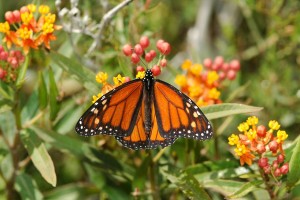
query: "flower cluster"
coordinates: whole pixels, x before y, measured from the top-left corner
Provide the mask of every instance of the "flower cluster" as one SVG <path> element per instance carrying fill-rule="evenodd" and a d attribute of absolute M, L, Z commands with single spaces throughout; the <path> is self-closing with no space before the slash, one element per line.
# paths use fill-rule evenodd
<path fill-rule="evenodd" d="M 185 60 L 181 66 L 183 70 L 187 71 L 186 74 L 177 75 L 175 79 L 175 83 L 179 86 L 181 90 L 194 100 L 198 106 L 204 106 L 208 105 L 221 103 L 220 96 L 221 94 L 219 90 L 221 84 L 225 79 L 234 80 L 236 75 L 240 68 L 240 64 L 238 60 L 233 60 L 228 63 L 224 62 L 223 57 L 219 56 L 212 60 L 208 58 L 204 60 L 203 65 L 198 63 L 193 64 L 191 60 Z"/>
<path fill-rule="evenodd" d="M 161 39 L 156 42 L 156 47 L 160 54 L 158 56 L 156 51 L 152 49 L 151 49 L 146 52 L 146 49 L 149 47 L 150 43 L 149 38 L 146 36 L 142 36 L 140 39 L 139 43 L 134 46 L 134 47 L 129 44 L 127 44 L 123 46 L 123 51 L 124 55 L 129 57 L 131 58 L 131 62 L 137 65 L 136 70 L 138 71 L 136 72 L 141 72 L 146 71 L 144 67 L 140 65 L 137 64 L 142 63 L 148 63 L 146 64 L 150 66 L 144 66 L 147 68 L 151 68 L 151 70 L 154 76 L 158 76 L 161 72 L 161 68 L 166 67 L 167 65 L 167 61 L 165 57 L 165 56 L 169 54 L 171 50 L 171 47 L 169 43 Z M 154 59 L 158 57 L 158 59 Z"/>
<path fill-rule="evenodd" d="M 263 170 L 265 174 L 272 174 L 277 177 L 288 173 L 289 169 L 288 163 L 284 163 L 285 156 L 284 151 L 282 147 L 284 141 L 287 139 L 288 135 L 285 131 L 279 129 L 281 125 L 276 121 L 272 119 L 269 123 L 269 131 L 265 126 L 261 125 L 257 126 L 258 122 L 258 118 L 253 116 L 248 118 L 246 122 L 241 123 L 238 127 L 238 129 L 242 134 L 237 135 L 233 133 L 228 139 L 230 145 L 237 146 L 234 150 L 235 153 L 240 159 L 241 166 L 242 165 L 246 164 L 251 165 L 257 154 L 258 159 L 258 163 L 259 167 Z M 270 158 L 266 157 L 268 152 L 272 152 L 272 163 Z"/>
<path fill-rule="evenodd" d="M 8 51 L 6 51 L 0 44 L 0 80 L 6 82 L 8 82 L 15 81 L 17 76 L 19 66 L 24 62 L 24 57 L 21 51 L 14 50 Z"/>
<path fill-rule="evenodd" d="M 113 79 L 114 85 L 111 84 L 107 82 L 108 76 L 108 74 L 103 72 L 98 72 L 96 75 L 96 81 L 101 84 L 103 84 L 103 86 L 101 92 L 96 95 L 93 96 L 93 101 L 92 99 L 93 104 L 95 102 L 102 96 L 108 92 L 116 87 L 120 86 L 121 85 L 126 82 L 130 81 L 130 78 L 128 77 L 123 77 L 119 74 L 115 77 L 113 77 Z"/>
<path fill-rule="evenodd" d="M 44 44 L 46 48 L 50 49 L 50 41 L 57 39 L 53 34 L 55 30 L 59 30 L 61 27 L 54 24 L 56 19 L 56 15 L 51 13 L 49 7 L 45 5 L 40 5 L 37 9 L 35 4 L 31 4 L 24 6 L 19 10 L 5 12 L 5 17 L 6 21 L 0 24 L 0 33 L 4 34 L 3 42 L 5 42 L 9 50 L 13 44 L 19 47 L 22 47 L 25 54 L 27 54 L 30 48 L 37 49 L 40 45 Z"/>

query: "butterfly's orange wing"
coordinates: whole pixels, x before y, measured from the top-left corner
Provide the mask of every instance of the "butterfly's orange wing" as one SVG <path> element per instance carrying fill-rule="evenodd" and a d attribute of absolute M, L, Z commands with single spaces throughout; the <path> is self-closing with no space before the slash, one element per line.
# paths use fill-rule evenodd
<path fill-rule="evenodd" d="M 128 136 L 126 137 L 122 137 L 116 136 L 116 139 L 124 146 L 133 149 L 137 150 L 138 149 L 150 149 L 155 148 L 159 146 L 165 147 L 170 145 L 174 143 L 177 138 L 163 138 L 159 132 L 158 127 L 156 115 L 154 107 L 154 105 L 152 102 L 151 125 L 151 130 L 148 136 L 145 131 L 145 107 L 144 102 L 143 100 L 141 108 L 138 114 L 137 120 L 132 133 Z"/>
<path fill-rule="evenodd" d="M 212 126 L 208 120 L 196 104 L 187 96 L 173 86 L 167 83 L 160 80 L 156 80 L 154 86 L 154 101 L 155 111 L 157 119 L 158 129 L 161 134 L 162 138 L 169 138 L 184 137 L 191 138 L 199 140 L 204 140 L 208 139 L 212 137 Z"/>
<path fill-rule="evenodd" d="M 97 134 L 104 134 L 118 136 L 126 136 L 130 135 L 135 125 L 141 105 L 142 101 L 143 93 L 143 83 L 141 79 L 137 79 L 126 83 L 118 87 L 104 95 L 93 104 L 83 115 L 79 120 L 75 127 L 76 132 L 83 136 L 91 136 Z"/>

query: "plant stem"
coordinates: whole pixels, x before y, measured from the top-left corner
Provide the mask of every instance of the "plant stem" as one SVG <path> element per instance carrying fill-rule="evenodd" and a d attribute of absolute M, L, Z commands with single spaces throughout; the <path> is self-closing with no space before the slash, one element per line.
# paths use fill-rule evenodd
<path fill-rule="evenodd" d="M 267 190 L 270 196 L 270 199 L 277 199 L 274 197 L 276 197 L 274 192 L 272 188 L 272 183 L 271 185 L 269 177 L 267 174 L 266 175 L 262 169 L 259 169 L 259 171 L 261 175 L 266 186 L 266 190 Z"/>
<path fill-rule="evenodd" d="M 155 175 L 155 163 L 152 158 L 152 154 L 150 150 L 148 152 L 150 157 L 149 174 L 151 188 L 151 192 L 153 197 L 153 199 L 159 199 L 158 191 L 156 186 Z"/>

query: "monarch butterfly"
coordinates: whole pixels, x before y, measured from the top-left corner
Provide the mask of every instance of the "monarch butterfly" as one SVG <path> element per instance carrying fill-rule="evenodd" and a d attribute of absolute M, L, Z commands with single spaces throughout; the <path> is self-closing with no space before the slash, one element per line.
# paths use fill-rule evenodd
<path fill-rule="evenodd" d="M 100 134 L 112 135 L 124 146 L 131 149 L 151 149 L 160 146 L 165 147 L 173 144 L 178 137 L 182 137 L 191 138 L 199 140 L 205 140 L 211 138 L 213 133 L 211 124 L 196 104 L 187 96 L 173 86 L 163 81 L 154 78 L 152 72 L 148 68 L 143 79 L 136 79 L 123 84 L 104 95 L 95 102 L 82 116 L 76 125 L 75 129 L 78 134 L 84 136 L 90 136 Z"/>

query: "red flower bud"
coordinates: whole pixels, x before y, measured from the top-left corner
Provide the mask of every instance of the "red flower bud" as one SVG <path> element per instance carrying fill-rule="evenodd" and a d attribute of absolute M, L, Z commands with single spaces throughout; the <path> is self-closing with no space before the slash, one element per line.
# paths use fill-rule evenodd
<path fill-rule="evenodd" d="M 221 69 L 225 72 L 227 72 L 230 68 L 228 63 L 224 63 L 221 68 L 223 68 Z"/>
<path fill-rule="evenodd" d="M 171 47 L 169 43 L 165 42 L 161 44 L 161 47 L 160 52 L 164 55 L 168 55 L 170 53 L 171 49 Z"/>
<path fill-rule="evenodd" d="M 136 44 L 134 48 L 134 52 L 138 55 L 140 56 L 143 55 L 143 51 L 144 53 L 142 46 L 140 44 Z"/>
<path fill-rule="evenodd" d="M 204 59 L 203 63 L 206 68 L 209 69 L 212 67 L 212 60 L 209 58 L 205 58 L 207 59 Z"/>
<path fill-rule="evenodd" d="M 125 82 L 129 82 L 130 81 L 130 77 L 126 76 L 125 79 L 124 83 Z"/>
<path fill-rule="evenodd" d="M 219 78 L 220 80 L 224 80 L 226 78 L 226 74 L 222 71 L 220 72 L 219 73 Z"/>
<path fill-rule="evenodd" d="M 137 66 L 136 70 L 139 72 L 145 71 L 144 67 L 140 66 Z"/>
<path fill-rule="evenodd" d="M 132 63 L 137 64 L 140 60 L 139 56 L 135 53 L 132 53 L 131 58 Z"/>
<path fill-rule="evenodd" d="M 161 47 L 164 42 L 165 41 L 161 39 L 157 41 L 156 46 L 159 51 L 161 51 Z"/>
<path fill-rule="evenodd" d="M 278 149 L 278 145 L 277 141 L 274 140 L 272 141 L 268 144 L 270 151 L 273 151 L 271 152 L 276 153 Z"/>
<path fill-rule="evenodd" d="M 277 162 L 279 163 L 283 163 L 285 158 L 286 157 L 282 154 L 279 154 L 277 157 Z"/>
<path fill-rule="evenodd" d="M 270 165 L 268 165 L 263 168 L 263 169 L 265 173 L 266 174 L 270 174 L 271 173 L 271 169 Z"/>
<path fill-rule="evenodd" d="M 20 12 L 19 10 L 15 10 L 12 12 L 14 16 L 15 22 L 20 22 L 21 21 L 21 17 Z"/>
<path fill-rule="evenodd" d="M 151 70 L 154 76 L 156 76 L 160 75 L 161 71 L 160 67 L 158 65 L 154 65 L 152 69 Z"/>
<path fill-rule="evenodd" d="M 127 56 L 130 56 L 133 52 L 132 46 L 128 44 L 127 44 L 125 45 L 124 45 L 122 49 L 124 54 Z"/>
<path fill-rule="evenodd" d="M 6 20 L 9 24 L 13 24 L 15 21 L 15 19 L 13 13 L 11 11 L 7 11 L 5 14 L 5 18 Z"/>
<path fill-rule="evenodd" d="M 160 62 L 160 66 L 162 67 L 166 67 L 167 65 L 167 60 L 166 59 L 162 59 Z"/>
<path fill-rule="evenodd" d="M 263 157 L 259 159 L 258 162 L 259 167 L 263 168 L 269 165 L 268 160 L 268 158 L 264 157 Z"/>
<path fill-rule="evenodd" d="M 154 50 L 150 50 L 149 52 L 151 55 L 151 56 L 153 60 L 155 58 L 157 54 L 156 53 Z"/>
<path fill-rule="evenodd" d="M 265 137 L 266 135 L 266 131 L 267 131 L 265 126 L 261 125 L 260 124 L 257 128 L 257 135 L 260 137 Z"/>
<path fill-rule="evenodd" d="M 143 36 L 140 38 L 140 42 L 139 42 L 142 48 L 145 49 L 149 46 L 150 42 L 148 37 L 147 36 Z"/>
<path fill-rule="evenodd" d="M 272 164 L 272 166 L 275 170 L 276 169 L 278 168 L 278 164 L 277 160 L 274 160 Z"/>
<path fill-rule="evenodd" d="M 27 6 L 24 6 L 20 8 L 20 12 L 23 13 L 30 11 L 29 10 Z"/>
<path fill-rule="evenodd" d="M 240 62 L 237 60 L 232 60 L 229 65 L 230 65 L 230 69 L 237 71 L 241 70 L 240 69 Z"/>
<path fill-rule="evenodd" d="M 258 143 L 256 149 L 257 147 L 257 152 L 260 154 L 264 153 L 266 150 L 265 145 L 262 143 Z"/>
<path fill-rule="evenodd" d="M 0 54 L 0 60 L 5 60 L 3 61 L 7 60 L 8 56 L 8 53 L 6 51 L 2 51 Z"/>
<path fill-rule="evenodd" d="M 2 79 L 3 80 L 6 76 L 7 72 L 2 68 L 0 68 L 0 79 Z"/>
<path fill-rule="evenodd" d="M 149 52 L 145 54 L 145 60 L 146 62 L 150 62 L 154 59 L 153 58 L 150 52 Z"/>
<path fill-rule="evenodd" d="M 281 170 L 278 168 L 276 168 L 274 172 L 274 176 L 278 177 L 282 175 Z"/>
<path fill-rule="evenodd" d="M 222 66 L 224 62 L 224 58 L 221 56 L 217 56 L 214 61 L 214 64 L 221 67 Z"/>
<path fill-rule="evenodd" d="M 232 70 L 229 70 L 227 73 L 227 78 L 230 80 L 234 80 L 236 77 L 236 71 Z"/>
<path fill-rule="evenodd" d="M 285 175 L 286 174 L 289 172 L 289 164 L 287 163 L 285 163 L 280 169 L 281 174 Z"/>

